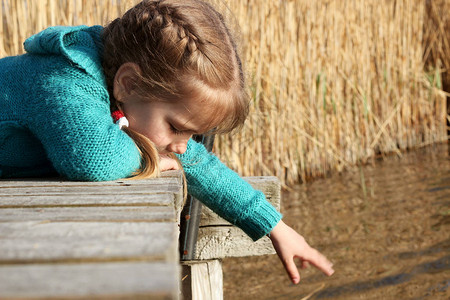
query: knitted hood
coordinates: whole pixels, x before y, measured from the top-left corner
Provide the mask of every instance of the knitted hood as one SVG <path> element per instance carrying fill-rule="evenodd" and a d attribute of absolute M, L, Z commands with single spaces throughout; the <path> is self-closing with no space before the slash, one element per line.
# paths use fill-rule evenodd
<path fill-rule="evenodd" d="M 103 73 L 100 67 L 101 63 L 100 51 L 101 49 L 101 38 L 102 26 L 96 26 L 90 27 L 83 25 L 82 26 L 70 27 L 60 26 L 50 27 L 28 38 L 24 43 L 24 47 L 27 52 L 31 54 L 50 55 L 61 55 L 67 58 L 73 64 L 96 78 L 103 77 Z"/>

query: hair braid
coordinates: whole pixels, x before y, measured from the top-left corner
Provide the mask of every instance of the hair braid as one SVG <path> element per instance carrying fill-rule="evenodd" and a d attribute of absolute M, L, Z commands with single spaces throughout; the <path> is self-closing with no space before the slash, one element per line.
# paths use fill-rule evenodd
<path fill-rule="evenodd" d="M 132 62 L 138 65 L 141 70 L 136 85 L 142 93 L 150 98 L 167 99 L 182 99 L 187 95 L 193 95 L 205 102 L 210 110 L 211 122 L 218 132 L 229 132 L 243 124 L 248 114 L 248 97 L 244 87 L 244 76 L 234 40 L 221 15 L 208 3 L 198 0 L 144 0 L 129 10 L 120 18 L 113 20 L 103 31 L 103 65 L 106 81 L 110 95 L 112 109 L 117 109 L 117 103 L 113 96 L 114 78 L 117 71 L 123 63 Z M 156 158 L 143 159 L 143 169 L 152 170 L 156 168 L 146 168 L 146 164 L 157 164 Z M 153 147 L 151 142 L 142 142 L 143 138 L 138 136 L 140 148 Z M 156 151 L 141 150 L 143 157 Z M 136 135 L 129 129 L 127 132 L 135 139 Z"/>

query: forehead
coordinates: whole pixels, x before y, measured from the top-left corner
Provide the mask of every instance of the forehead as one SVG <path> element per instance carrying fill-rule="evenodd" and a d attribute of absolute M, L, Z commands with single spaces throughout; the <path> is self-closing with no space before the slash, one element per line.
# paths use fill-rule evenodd
<path fill-rule="evenodd" d="M 213 87 L 210 86 L 200 80 L 197 80 L 195 76 L 186 77 L 181 76 L 177 89 L 174 99 L 190 114 L 189 123 L 194 123 L 202 130 L 197 132 L 204 133 L 212 129 L 222 127 L 220 131 L 229 132 L 228 127 L 232 128 L 228 125 L 233 123 L 237 110 L 239 110 L 239 105 L 235 105 L 235 100 L 234 89 Z"/>

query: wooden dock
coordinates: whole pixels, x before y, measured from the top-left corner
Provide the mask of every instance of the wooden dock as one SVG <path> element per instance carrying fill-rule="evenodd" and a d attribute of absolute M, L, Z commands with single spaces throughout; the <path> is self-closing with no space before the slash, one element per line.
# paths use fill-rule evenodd
<path fill-rule="evenodd" d="M 182 178 L 180 173 L 172 172 L 161 178 L 139 181 L 127 180 L 108 182 L 73 182 L 54 180 L 15 180 L 0 181 L 0 299 L 54 298 L 157 299 L 179 299 L 180 269 L 178 256 L 178 223 L 182 202 Z"/>
<path fill-rule="evenodd" d="M 222 274 L 220 257 L 274 253 L 266 238 L 255 244 L 238 229 L 226 223 L 208 210 L 204 210 L 197 246 L 200 250 L 194 262 L 184 262 L 180 265 L 178 249 L 179 220 L 183 199 L 183 186 L 181 172 L 165 172 L 161 178 L 145 180 L 123 180 L 107 182 L 74 182 L 49 179 L 0 180 L 0 299 L 159 299 L 200 299 L 222 299 Z M 278 207 L 279 203 L 279 187 L 262 182 L 275 180 L 257 177 L 248 179 L 250 183 L 264 189 L 269 198 L 278 191 Z M 218 224 L 218 228 L 211 227 L 212 222 Z M 236 247 L 246 250 L 240 253 Z"/>

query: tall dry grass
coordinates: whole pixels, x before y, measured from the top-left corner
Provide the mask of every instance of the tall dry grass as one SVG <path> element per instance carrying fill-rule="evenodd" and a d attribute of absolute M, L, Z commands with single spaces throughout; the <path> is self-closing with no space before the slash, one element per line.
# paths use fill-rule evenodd
<path fill-rule="evenodd" d="M 23 53 L 22 43 L 27 37 L 44 29 L 47 27 L 57 25 L 85 25 L 103 24 L 122 14 L 135 3 L 139 1 L 131 0 L 113 0 L 109 1 L 99 0 L 1 0 L 0 29 L 0 57 L 8 55 L 14 55 Z"/>
<path fill-rule="evenodd" d="M 411 0 L 391 1 L 366 0 L 326 1 L 230 1 L 229 5 L 241 23 L 246 59 L 251 75 L 253 103 L 250 121 L 242 133 L 232 137 L 221 137 L 219 151 L 221 156 L 230 159 L 229 164 L 246 174 L 274 174 L 289 183 L 324 174 L 330 170 L 341 170 L 362 161 L 366 161 L 377 153 L 395 152 L 447 139 L 445 96 L 442 90 L 441 74 L 444 70 L 425 64 L 425 50 L 435 46 L 433 43 L 425 44 L 425 38 L 434 33 L 424 29 L 429 18 L 426 9 L 426 1 Z M 439 43 L 442 36 L 434 38 L 434 43 Z M 445 1 L 432 1 L 436 3 L 449 3 Z M 442 23 L 438 16 L 435 21 Z"/>
<path fill-rule="evenodd" d="M 424 46 L 425 44 L 424 57 L 425 61 L 431 66 L 437 66 L 445 69 L 443 81 L 450 89 L 450 12 L 450 0 L 444 0 L 432 1 L 428 0 L 426 3 L 426 12 L 427 16 L 424 25 Z"/>
<path fill-rule="evenodd" d="M 445 61 L 449 56 L 442 52 L 448 50 L 448 30 L 436 32 L 436 28 L 446 28 L 445 14 L 430 13 L 430 1 L 408 0 L 393 1 L 365 0 L 322 0 L 318 1 L 300 0 L 269 1 L 263 0 L 229 0 L 227 15 L 231 22 L 240 26 L 241 47 L 246 64 L 252 97 L 251 116 L 242 132 L 231 136 L 219 137 L 215 151 L 232 167 L 244 175 L 261 174 L 278 176 L 285 184 L 321 175 L 331 170 L 342 170 L 359 162 L 365 162 L 377 153 L 397 152 L 401 150 L 447 139 L 445 94 L 442 90 L 442 75 L 449 66 Z M 0 26 L 0 57 L 22 53 L 22 40 L 50 25 L 104 24 L 118 16 L 137 1 L 67 0 L 2 0 Z M 448 6 L 449 0 L 436 0 L 432 4 Z M 210 0 L 223 7 L 225 2 Z"/>

